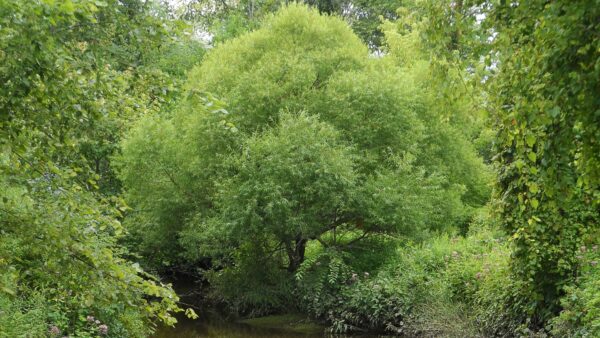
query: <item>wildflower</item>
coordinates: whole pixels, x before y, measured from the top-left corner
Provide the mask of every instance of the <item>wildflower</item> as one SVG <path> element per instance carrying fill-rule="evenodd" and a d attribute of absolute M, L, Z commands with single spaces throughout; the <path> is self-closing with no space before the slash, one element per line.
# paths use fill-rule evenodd
<path fill-rule="evenodd" d="M 581 246 L 580 248 L 581 252 L 586 252 L 587 249 L 586 246 Z"/>
<path fill-rule="evenodd" d="M 98 320 L 95 320 L 95 324 L 97 324 L 97 325 L 102 323 Z"/>
<path fill-rule="evenodd" d="M 367 278 L 371 275 L 367 272 L 364 272 L 365 279 L 366 278 Z"/>
<path fill-rule="evenodd" d="M 50 335 L 55 336 L 59 335 L 60 333 L 60 329 L 56 326 L 54 325 L 50 327 L 49 331 Z"/>
<path fill-rule="evenodd" d="M 595 261 L 591 261 L 590 263 L 592 266 L 596 266 L 598 262 L 594 260 Z"/>
<path fill-rule="evenodd" d="M 356 273 L 352 273 L 351 280 L 353 282 L 354 282 L 358 279 L 358 275 Z"/>
<path fill-rule="evenodd" d="M 93 316 L 89 315 L 86 317 L 86 321 L 90 323 L 91 323 L 95 321 L 95 318 Z"/>
<path fill-rule="evenodd" d="M 481 279 L 482 275 L 482 273 L 480 272 L 478 272 L 475 277 L 478 279 Z"/>
<path fill-rule="evenodd" d="M 106 335 L 108 332 L 108 326 L 104 324 L 103 324 L 98 327 L 99 331 L 100 334 L 102 335 Z"/>
<path fill-rule="evenodd" d="M 592 249 L 594 252 L 598 250 L 598 245 L 594 245 L 592 248 Z"/>
<path fill-rule="evenodd" d="M 457 258 L 459 255 L 457 251 L 453 251 L 452 253 L 452 257 Z"/>

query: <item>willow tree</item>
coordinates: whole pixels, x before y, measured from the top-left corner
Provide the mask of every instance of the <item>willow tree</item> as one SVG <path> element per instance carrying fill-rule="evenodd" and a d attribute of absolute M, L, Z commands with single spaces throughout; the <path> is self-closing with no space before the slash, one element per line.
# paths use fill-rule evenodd
<path fill-rule="evenodd" d="M 385 233 L 409 235 L 435 229 L 439 230 L 465 222 L 473 209 L 485 201 L 486 189 L 482 163 L 464 137 L 436 117 L 431 97 L 416 80 L 412 69 L 395 67 L 392 63 L 370 58 L 367 49 L 341 19 L 322 15 L 303 6 L 291 5 L 272 16 L 260 29 L 217 47 L 189 76 L 187 98 L 171 118 L 149 118 L 141 122 L 124 143 L 121 176 L 127 189 L 130 203 L 140 211 L 130 228 L 141 237 L 141 249 L 170 262 L 182 255 L 195 261 L 203 257 L 219 257 L 226 269 L 241 269 L 244 262 L 262 268 L 281 266 L 293 273 L 302 262 L 307 242 L 318 241 L 324 246 L 339 249 L 363 238 Z M 224 101 L 219 101 L 205 92 L 211 92 Z"/>

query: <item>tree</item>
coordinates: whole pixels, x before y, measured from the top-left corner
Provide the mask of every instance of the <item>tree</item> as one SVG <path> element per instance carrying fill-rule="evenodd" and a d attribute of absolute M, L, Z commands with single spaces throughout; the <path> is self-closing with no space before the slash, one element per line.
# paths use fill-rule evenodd
<path fill-rule="evenodd" d="M 262 264 L 281 265 L 293 273 L 303 261 L 305 245 L 311 240 L 340 250 L 356 241 L 381 234 L 412 234 L 443 229 L 465 223 L 473 208 L 485 204 L 485 199 L 469 198 L 485 191 L 484 167 L 462 135 L 435 116 L 429 93 L 415 81 L 412 68 L 400 68 L 385 60 L 370 59 L 366 48 L 341 19 L 324 16 L 303 6 L 291 5 L 270 18 L 261 29 L 229 41 L 214 49 L 201 65 L 190 72 L 187 98 L 171 117 L 143 119 L 122 145 L 121 177 L 127 189 L 127 199 L 139 212 L 129 227 L 142 238 L 141 249 L 172 263 L 183 249 L 185 257 L 195 260 L 208 256 L 219 260 L 216 266 L 239 270 L 250 250 Z M 228 105 L 208 95 L 207 90 L 223 99 Z M 173 238 L 179 238 L 180 246 L 173 246 Z"/>
<path fill-rule="evenodd" d="M 95 335 L 105 330 L 112 336 L 138 336 L 150 333 L 157 318 L 169 325 L 175 322 L 172 312 L 180 311 L 173 290 L 125 258 L 129 252 L 117 243 L 125 234 L 120 222 L 125 205 L 114 193 L 119 190 L 107 158 L 117 151 L 115 145 L 128 122 L 160 106 L 174 92 L 163 87 L 174 83 L 156 68 L 144 69 L 151 53 L 159 53 L 161 45 L 171 43 L 181 32 L 180 27 L 163 24 L 145 3 L 138 1 L 8 1 L 0 2 L 0 104 L 0 299 L 1 308 L 0 332 L 10 335 L 45 336 L 50 325 L 56 331 L 70 335 Z M 88 315 L 96 318 L 91 321 L 81 320 Z M 94 320 L 102 321 L 101 329 Z"/>
<path fill-rule="evenodd" d="M 493 46 L 498 56 L 498 68 L 491 85 L 497 134 L 496 156 L 499 167 L 497 205 L 503 225 L 513 238 L 514 248 L 512 266 L 516 279 L 524 283 L 524 289 L 518 297 L 525 300 L 528 325 L 539 328 L 560 310 L 559 299 L 577 274 L 577 257 L 584 246 L 597 243 L 599 218 L 599 193 L 598 168 L 600 122 L 598 94 L 600 88 L 598 63 L 600 59 L 598 29 L 600 12 L 595 1 L 533 1 L 526 4 L 510 4 L 502 2 L 495 4 L 488 15 L 489 24 L 497 33 Z"/>
<path fill-rule="evenodd" d="M 513 322 L 538 330 L 561 310 L 560 299 L 579 274 L 577 261 L 583 250 L 597 242 L 598 232 L 598 117 L 597 82 L 598 36 L 589 33 L 598 29 L 596 4 L 592 2 L 534 1 L 523 3 L 500 1 L 425 1 L 421 7 L 403 9 L 404 16 L 397 24 L 389 42 L 391 53 L 401 56 L 402 63 L 414 56 L 405 47 L 416 41 L 434 60 L 436 74 L 441 75 L 440 92 L 452 100 L 448 105 L 465 102 L 473 107 L 480 106 L 489 113 L 495 135 L 492 155 L 498 168 L 497 189 L 494 201 L 498 218 L 513 240 L 512 278 L 515 282 L 502 305 Z"/>
<path fill-rule="evenodd" d="M 233 234 L 235 244 L 257 238 L 272 238 L 271 242 L 281 246 L 287 256 L 288 270 L 293 273 L 303 261 L 306 245 L 309 240 L 319 239 L 323 234 L 354 220 L 351 215 L 356 179 L 352 150 L 341 141 L 337 131 L 329 125 L 318 121 L 316 116 L 296 115 L 282 115 L 278 125 L 262 134 L 251 137 L 244 142 L 242 154 L 235 154 L 230 158 L 233 175 L 220 183 L 216 201 L 219 212 L 216 220 L 208 218 L 207 223 L 215 224 Z"/>
<path fill-rule="evenodd" d="M 234 2 L 229 1 L 193 0 L 187 2 L 181 10 L 182 16 L 199 24 L 203 30 L 208 31 L 213 35 L 213 41 L 218 44 L 259 27 L 261 22 L 270 14 L 287 5 L 290 1 L 272 0 L 263 1 L 247 0 Z M 392 20 L 397 18 L 396 9 L 406 3 L 412 4 L 415 0 L 357 0 L 353 1 L 345 0 L 307 0 L 299 2 L 317 9 L 322 15 L 336 15 L 342 18 L 351 26 L 353 30 L 371 50 L 378 50 L 384 46 L 383 32 L 380 28 L 383 19 Z"/>

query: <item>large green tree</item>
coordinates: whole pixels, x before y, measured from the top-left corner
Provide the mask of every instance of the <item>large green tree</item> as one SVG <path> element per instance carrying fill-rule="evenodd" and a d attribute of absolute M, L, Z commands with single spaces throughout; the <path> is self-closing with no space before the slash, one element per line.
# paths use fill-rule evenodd
<path fill-rule="evenodd" d="M 340 18 L 324 16 L 303 6 L 290 5 L 268 19 L 262 28 L 216 47 L 203 63 L 190 74 L 186 99 L 171 117 L 143 119 L 124 142 L 121 175 L 127 190 L 128 200 L 136 211 L 131 218 L 130 228 L 141 240 L 141 250 L 170 262 L 182 255 L 196 260 L 206 256 L 217 258 L 226 269 L 239 269 L 249 255 L 264 266 L 280 265 L 293 272 L 303 260 L 306 243 L 318 240 L 323 246 L 342 249 L 351 242 L 384 233 L 409 235 L 464 224 L 473 209 L 485 203 L 487 191 L 483 164 L 463 135 L 437 115 L 430 90 L 416 79 L 421 72 L 410 67 L 398 67 L 392 62 L 370 58 L 367 48 Z M 227 104 L 207 95 L 208 90 L 223 99 Z"/>

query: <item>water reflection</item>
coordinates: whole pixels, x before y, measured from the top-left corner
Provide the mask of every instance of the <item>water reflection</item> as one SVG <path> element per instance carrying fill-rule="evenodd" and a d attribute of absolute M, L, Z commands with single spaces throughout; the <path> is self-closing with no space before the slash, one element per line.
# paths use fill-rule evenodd
<path fill-rule="evenodd" d="M 215 337 L 224 338 L 315 338 L 321 338 L 325 337 L 330 338 L 370 338 L 383 337 L 385 336 L 367 335 L 331 335 L 324 332 L 312 333 L 301 333 L 280 329 L 258 327 L 225 319 L 216 314 L 202 314 L 200 319 L 192 320 L 185 318 L 180 318 L 178 323 L 175 328 L 161 327 L 152 338 L 211 338 Z"/>
<path fill-rule="evenodd" d="M 160 328 L 153 338 L 197 338 L 220 337 L 218 338 L 229 337 L 234 338 L 238 337 L 257 338 L 281 338 L 304 337 L 308 338 L 319 337 L 324 337 L 323 333 L 304 334 L 300 333 L 277 329 L 257 327 L 220 318 L 214 314 L 202 314 L 200 319 L 194 320 L 180 318 L 178 323 L 175 328 Z"/>

